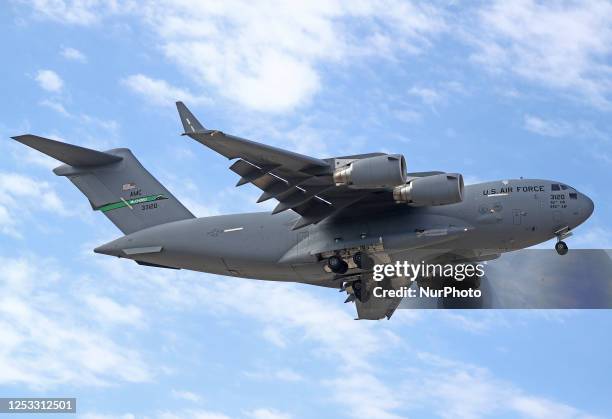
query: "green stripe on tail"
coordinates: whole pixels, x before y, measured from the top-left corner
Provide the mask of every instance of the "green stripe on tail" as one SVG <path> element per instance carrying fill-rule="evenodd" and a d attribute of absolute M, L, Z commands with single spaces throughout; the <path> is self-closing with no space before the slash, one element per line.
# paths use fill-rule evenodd
<path fill-rule="evenodd" d="M 119 208 L 128 207 L 139 204 L 149 202 L 168 199 L 166 196 L 157 194 L 159 195 L 152 195 L 126 200 L 125 199 L 114 203 L 110 203 L 102 206 L 96 209 L 103 212 L 107 212 Z"/>

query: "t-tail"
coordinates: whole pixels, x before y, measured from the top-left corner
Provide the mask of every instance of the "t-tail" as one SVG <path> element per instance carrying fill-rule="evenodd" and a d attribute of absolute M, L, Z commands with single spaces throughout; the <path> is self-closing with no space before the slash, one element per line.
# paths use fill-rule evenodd
<path fill-rule="evenodd" d="M 126 235 L 152 226 L 185 219 L 194 218 L 193 214 L 185 207 L 154 177 L 148 172 L 127 148 L 114 149 L 102 152 L 33 135 L 11 137 L 19 142 L 50 156 L 64 163 L 53 170 L 57 176 L 66 176 L 88 199 L 93 209 L 103 213 Z"/>

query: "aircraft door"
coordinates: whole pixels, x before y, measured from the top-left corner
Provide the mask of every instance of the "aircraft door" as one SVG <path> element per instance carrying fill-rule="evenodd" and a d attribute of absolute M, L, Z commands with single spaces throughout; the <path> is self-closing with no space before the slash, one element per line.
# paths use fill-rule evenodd
<path fill-rule="evenodd" d="M 523 213 L 522 210 L 518 209 L 513 209 L 513 224 L 516 225 L 521 225 L 522 223 L 522 217 Z"/>

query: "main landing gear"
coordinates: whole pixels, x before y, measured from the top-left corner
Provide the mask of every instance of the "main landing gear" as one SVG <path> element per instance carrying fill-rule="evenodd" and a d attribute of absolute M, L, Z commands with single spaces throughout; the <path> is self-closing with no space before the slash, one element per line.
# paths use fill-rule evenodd
<path fill-rule="evenodd" d="M 342 274 L 346 273 L 350 265 L 337 254 L 330 256 L 327 260 L 327 265 L 331 271 L 337 274 Z M 352 257 L 352 261 L 358 269 L 364 269 L 364 266 L 368 267 L 369 258 L 361 252 L 355 252 Z"/>
<path fill-rule="evenodd" d="M 555 245 L 555 249 L 558 254 L 560 255 L 564 255 L 568 253 L 568 248 L 567 244 L 563 241 L 558 241 Z"/>
<path fill-rule="evenodd" d="M 362 301 L 362 293 L 363 285 L 361 280 L 357 280 L 359 281 L 356 281 L 351 284 L 355 297 L 360 301 Z"/>
<path fill-rule="evenodd" d="M 363 254 L 360 252 L 356 252 L 353 256 L 353 261 L 357 267 L 357 268 L 362 269 L 363 258 Z"/>
<path fill-rule="evenodd" d="M 342 274 L 346 273 L 348 269 L 348 265 L 341 257 L 337 255 L 332 255 L 334 256 L 329 257 L 327 261 L 327 264 L 331 271 L 338 274 Z"/>

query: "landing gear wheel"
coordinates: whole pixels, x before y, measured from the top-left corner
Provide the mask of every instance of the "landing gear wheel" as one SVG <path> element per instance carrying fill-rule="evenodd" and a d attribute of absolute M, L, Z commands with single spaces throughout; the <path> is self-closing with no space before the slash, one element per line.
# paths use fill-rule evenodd
<path fill-rule="evenodd" d="M 338 274 L 342 274 L 346 273 L 348 269 L 348 265 L 343 259 L 336 255 L 335 255 L 328 258 L 327 264 L 331 271 Z"/>
<path fill-rule="evenodd" d="M 360 301 L 362 301 L 362 284 L 361 280 L 357 280 L 359 281 L 356 281 L 351 284 L 355 297 Z"/>
<path fill-rule="evenodd" d="M 556 252 L 560 255 L 564 255 L 568 253 L 568 247 L 566 243 L 562 241 L 560 241 L 556 243 L 555 248 Z"/>
<path fill-rule="evenodd" d="M 353 255 L 353 261 L 357 267 L 357 268 L 362 269 L 362 266 L 363 256 L 361 252 L 358 252 Z"/>

